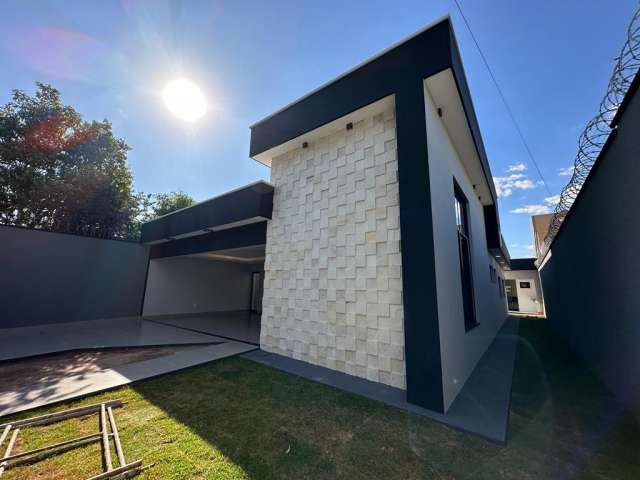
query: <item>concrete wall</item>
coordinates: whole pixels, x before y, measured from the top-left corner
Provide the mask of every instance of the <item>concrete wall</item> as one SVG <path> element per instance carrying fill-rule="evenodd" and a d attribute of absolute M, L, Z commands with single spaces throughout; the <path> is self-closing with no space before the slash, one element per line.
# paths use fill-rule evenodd
<path fill-rule="evenodd" d="M 266 350 L 405 389 L 404 344 L 397 165 L 394 110 L 389 107 L 385 112 L 354 124 L 352 131 L 343 130 L 311 143 L 307 149 L 298 148 L 273 159 L 271 180 L 275 187 L 273 218 L 268 224 L 261 340 L 261 347 Z"/>
<path fill-rule="evenodd" d="M 51 323 L 88 320 L 104 318 L 136 316 L 140 313 L 148 256 L 148 248 L 136 243 L 99 239 L 33 230 L 0 226 L 0 328 L 28 326 Z"/>
<path fill-rule="evenodd" d="M 544 304 L 541 286 L 539 276 L 537 270 L 512 270 L 504 272 L 504 279 L 516 279 L 516 286 L 519 308 L 519 312 L 524 313 L 529 313 L 544 314 Z M 530 288 L 523 288 L 519 285 L 521 281 L 530 282 Z"/>
<path fill-rule="evenodd" d="M 565 337 L 571 346 L 600 376 L 612 391 L 631 406 L 640 404 L 640 256 L 639 249 L 640 227 L 638 209 L 640 202 L 640 135 L 640 95 L 636 91 L 620 121 L 617 135 L 608 149 L 597 162 L 551 246 L 551 255 L 546 258 L 540 272 L 545 297 L 547 317 L 555 329 Z"/>
<path fill-rule="evenodd" d="M 491 281 L 489 265 L 493 266 L 500 276 L 504 276 L 499 266 L 488 252 L 485 233 L 483 207 L 476 195 L 469 177 L 447 132 L 437 113 L 433 100 L 425 87 L 425 101 L 434 241 L 436 272 L 437 294 L 445 410 L 450 406 L 507 317 L 505 299 L 500 297 L 498 281 Z M 460 267 L 454 209 L 454 178 L 469 201 L 469 212 L 472 266 L 476 314 L 480 325 L 465 333 Z"/>
<path fill-rule="evenodd" d="M 251 284 L 251 273 L 262 269 L 262 265 L 255 265 L 214 260 L 201 257 L 185 257 L 156 258 L 150 261 L 143 315 L 147 316 L 173 314 L 198 313 L 220 311 L 248 310 L 250 306 Z"/>

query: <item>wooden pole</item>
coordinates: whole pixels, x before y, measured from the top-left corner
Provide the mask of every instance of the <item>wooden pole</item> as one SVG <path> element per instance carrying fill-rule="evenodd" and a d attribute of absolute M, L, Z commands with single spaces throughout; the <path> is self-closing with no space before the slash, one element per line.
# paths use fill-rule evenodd
<path fill-rule="evenodd" d="M 109 443 L 108 430 L 106 418 L 106 413 L 105 404 L 101 404 L 100 413 L 100 425 L 102 436 L 102 446 L 103 458 L 105 466 L 107 472 L 111 472 L 113 470 L 110 447 Z"/>
<path fill-rule="evenodd" d="M 13 422 L 0 425 L 0 428 L 4 428 L 7 426 L 12 425 L 12 427 L 22 427 L 38 425 L 42 425 L 55 422 L 61 420 L 81 416 L 100 411 L 102 403 L 71 409 L 21 420 L 13 421 Z M 122 406 L 123 402 L 120 399 L 104 402 L 104 405 L 113 407 L 114 408 Z"/>
<path fill-rule="evenodd" d="M 8 434 L 12 427 L 12 426 L 13 425 L 9 424 L 4 427 L 4 430 L 1 436 L 0 437 L 0 448 L 1 448 Z"/>
<path fill-rule="evenodd" d="M 87 480 L 103 480 L 108 479 L 139 468 L 142 466 L 142 460 L 138 460 L 131 463 L 104 473 L 88 478 Z"/>
<path fill-rule="evenodd" d="M 3 459 L 3 460 L 10 456 L 13 448 L 17 439 L 20 430 L 19 428 L 14 430 Z M 7 468 L 7 463 L 8 462 L 4 461 L 0 464 L 0 476 L 4 473 L 6 466 Z"/>
<path fill-rule="evenodd" d="M 2 460 L 7 461 L 12 460 L 28 456 L 61 447 L 71 445 L 75 443 L 82 443 L 86 442 L 90 440 L 96 440 L 101 438 L 102 434 L 100 433 L 94 433 L 86 436 L 73 439 L 42 447 L 19 453 L 8 456 Z"/>
<path fill-rule="evenodd" d="M 119 465 L 122 466 L 126 465 L 125 459 L 115 420 L 113 413 L 112 407 L 108 407 L 107 410 L 108 415 L 112 433 L 113 435 L 115 447 L 119 462 Z"/>

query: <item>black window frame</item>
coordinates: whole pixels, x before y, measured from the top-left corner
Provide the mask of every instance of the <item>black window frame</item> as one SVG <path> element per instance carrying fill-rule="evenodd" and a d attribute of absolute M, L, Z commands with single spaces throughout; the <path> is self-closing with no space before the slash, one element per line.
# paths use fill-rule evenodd
<path fill-rule="evenodd" d="M 454 210 L 458 247 L 461 280 L 462 302 L 465 327 L 465 332 L 468 332 L 479 325 L 476 313 L 472 261 L 471 236 L 471 231 L 469 219 L 469 204 L 468 199 L 454 177 L 453 181 L 454 193 Z"/>

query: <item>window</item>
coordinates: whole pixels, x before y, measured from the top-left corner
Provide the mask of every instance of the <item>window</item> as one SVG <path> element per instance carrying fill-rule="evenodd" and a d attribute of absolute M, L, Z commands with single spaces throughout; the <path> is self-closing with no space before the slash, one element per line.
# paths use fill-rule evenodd
<path fill-rule="evenodd" d="M 478 325 L 476 318 L 471 263 L 470 235 L 468 209 L 468 201 L 464 194 L 454 179 L 454 207 L 457 233 L 461 279 L 464 318 L 466 332 Z"/>
<path fill-rule="evenodd" d="M 520 288 L 526 289 L 531 288 L 530 286 L 530 282 L 520 282 L 519 284 Z"/>
<path fill-rule="evenodd" d="M 499 280 L 498 290 L 499 288 L 499 294 L 501 298 L 504 298 L 505 296 L 505 284 L 503 279 L 501 277 Z"/>
<path fill-rule="evenodd" d="M 495 268 L 491 265 L 489 265 L 490 275 L 490 279 L 492 283 L 495 283 L 496 281 L 496 272 Z"/>

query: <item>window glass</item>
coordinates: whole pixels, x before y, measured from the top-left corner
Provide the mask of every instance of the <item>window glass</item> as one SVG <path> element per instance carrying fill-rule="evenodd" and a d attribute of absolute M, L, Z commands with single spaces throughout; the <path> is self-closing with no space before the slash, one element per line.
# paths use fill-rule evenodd
<path fill-rule="evenodd" d="M 478 325 L 475 312 L 475 302 L 474 297 L 470 239 L 469 234 L 470 230 L 468 224 L 468 201 L 464 194 L 454 179 L 454 210 L 457 230 L 461 280 L 462 295 L 465 326 L 466 331 L 467 331 Z"/>

